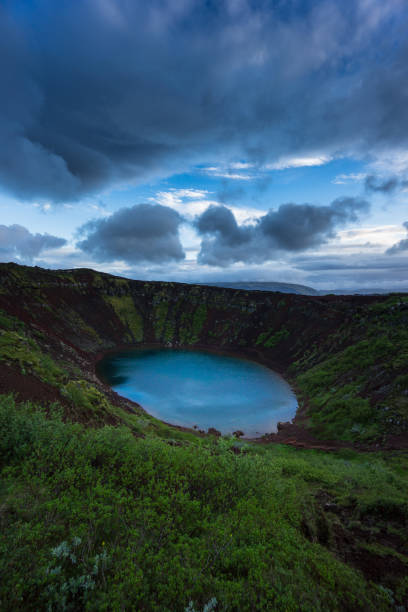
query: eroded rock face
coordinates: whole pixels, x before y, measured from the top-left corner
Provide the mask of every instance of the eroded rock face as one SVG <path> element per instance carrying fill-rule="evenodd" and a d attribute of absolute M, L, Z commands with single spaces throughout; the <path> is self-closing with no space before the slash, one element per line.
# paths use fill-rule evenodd
<path fill-rule="evenodd" d="M 253 350 L 276 359 L 281 367 L 285 367 L 319 340 L 357 312 L 374 298 L 349 296 L 345 298 L 314 297 L 264 292 L 252 292 L 221 288 L 173 283 L 133 281 L 89 270 L 52 271 L 9 264 L 0 264 L 0 306 L 26 320 L 51 329 L 53 334 L 86 352 L 95 352 L 112 348 L 119 344 L 159 343 L 165 346 L 209 346 L 239 350 Z"/>

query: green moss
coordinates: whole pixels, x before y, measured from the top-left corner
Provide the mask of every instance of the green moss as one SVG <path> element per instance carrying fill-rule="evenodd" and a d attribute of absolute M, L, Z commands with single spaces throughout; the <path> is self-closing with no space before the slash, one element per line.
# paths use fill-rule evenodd
<path fill-rule="evenodd" d="M 200 341 L 204 324 L 207 318 L 207 308 L 206 304 L 199 304 L 194 310 L 193 312 L 182 312 L 179 322 L 179 337 L 181 344 L 186 344 L 190 345 L 195 344 Z"/>
<path fill-rule="evenodd" d="M 288 337 L 290 333 L 286 328 L 282 328 L 276 332 L 271 334 L 270 330 L 260 333 L 256 341 L 256 345 L 262 345 L 266 348 L 272 348 L 276 346 L 280 342 Z"/>
<path fill-rule="evenodd" d="M 79 314 L 73 309 L 65 306 L 63 310 L 62 308 L 58 313 L 55 313 L 57 317 L 62 319 L 74 330 L 75 334 L 79 334 L 83 337 L 88 336 L 91 341 L 97 344 L 102 345 L 103 341 L 94 328 L 87 324 Z"/>
<path fill-rule="evenodd" d="M 143 331 L 143 319 L 130 296 L 105 296 L 106 301 L 112 306 L 116 314 L 128 331 L 127 336 L 128 340 L 136 342 L 142 342 L 144 334 Z"/>
<path fill-rule="evenodd" d="M 84 380 L 71 380 L 61 388 L 61 393 L 70 403 L 81 420 L 87 419 L 91 416 L 101 417 L 105 413 L 112 413 L 112 407 L 106 398 L 95 386 Z"/>
<path fill-rule="evenodd" d="M 267 339 L 270 332 L 268 331 L 264 332 L 261 332 L 258 336 L 257 340 L 256 341 L 256 345 L 263 345 L 266 339 Z"/>
<path fill-rule="evenodd" d="M 173 341 L 175 336 L 175 324 L 173 320 L 168 320 L 165 325 L 164 333 L 163 336 L 163 340 L 168 343 Z"/>
<path fill-rule="evenodd" d="M 393 557 L 397 559 L 403 563 L 407 566 L 407 573 L 408 571 L 408 556 L 400 553 L 389 546 L 385 546 L 377 543 L 372 543 L 361 541 L 359 544 L 360 548 L 370 552 L 377 556 L 386 557 L 386 558 Z"/>
<path fill-rule="evenodd" d="M 10 315 L 3 310 L 0 309 L 0 329 L 7 330 L 5 331 L 18 330 L 24 328 L 24 324 L 17 318 Z"/>
<path fill-rule="evenodd" d="M 190 314 L 184 311 L 181 315 L 179 323 L 179 337 L 180 343 L 184 345 L 189 343 L 190 335 L 190 323 L 191 319 Z"/>
<path fill-rule="evenodd" d="M 207 308 L 206 304 L 200 304 L 195 310 L 192 319 L 191 331 L 190 344 L 199 342 L 200 338 L 200 334 L 207 317 Z"/>
<path fill-rule="evenodd" d="M 44 354 L 33 339 L 25 335 L 21 332 L 13 331 L 0 331 L 0 361 L 11 364 L 17 364 L 23 374 L 32 373 L 36 375 L 43 381 L 56 385 L 62 381 L 66 376 L 65 372 L 58 366 L 48 354 Z"/>
<path fill-rule="evenodd" d="M 181 305 L 181 302 L 176 302 L 175 304 L 169 305 L 166 315 L 166 319 L 164 323 L 164 327 L 162 337 L 162 341 L 168 344 L 172 344 L 176 339 L 177 319 L 178 311 Z"/>
<path fill-rule="evenodd" d="M 161 340 L 163 336 L 165 328 L 166 319 L 169 307 L 168 302 L 161 299 L 159 303 L 155 305 L 154 310 L 154 328 L 156 340 Z"/>

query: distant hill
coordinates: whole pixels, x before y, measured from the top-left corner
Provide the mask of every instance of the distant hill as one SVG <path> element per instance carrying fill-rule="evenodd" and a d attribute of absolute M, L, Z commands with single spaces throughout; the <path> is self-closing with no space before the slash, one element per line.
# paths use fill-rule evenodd
<path fill-rule="evenodd" d="M 350 288 L 337 289 L 317 290 L 308 286 L 297 284 L 274 282 L 257 282 L 227 282 L 197 283 L 201 285 L 237 289 L 242 290 L 280 292 L 301 295 L 319 296 L 330 295 L 380 295 L 405 292 L 408 293 L 408 288 L 396 289 L 373 288 L 349 289 Z"/>
<path fill-rule="evenodd" d="M 203 285 L 237 289 L 244 290 L 268 291 L 304 295 L 319 295 L 319 292 L 312 288 L 307 286 L 296 284 L 277 282 L 215 282 L 211 283 L 198 283 Z"/>
<path fill-rule="evenodd" d="M 345 288 L 341 289 L 337 289 L 319 290 L 317 294 L 322 295 L 380 295 L 396 293 L 408 293 L 408 286 L 401 288 L 395 289 L 389 288 L 386 289 L 382 288 L 373 288 L 349 289 Z"/>

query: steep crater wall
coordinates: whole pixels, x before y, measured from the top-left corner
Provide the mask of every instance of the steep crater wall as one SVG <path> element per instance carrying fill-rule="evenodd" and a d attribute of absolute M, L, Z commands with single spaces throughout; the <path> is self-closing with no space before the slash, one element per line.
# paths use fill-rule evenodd
<path fill-rule="evenodd" d="M 5 368 L 19 369 L 27 382 L 30 376 L 40 376 L 33 365 L 24 364 L 14 349 L 25 340 L 34 342 L 39 351 L 61 365 L 71 364 L 67 369 L 69 380 L 84 379 L 103 395 L 110 394 L 95 376 L 94 364 L 106 351 L 144 344 L 154 344 L 176 347 L 204 347 L 239 352 L 263 362 L 284 374 L 295 387 L 300 399 L 299 423 L 304 422 L 322 437 L 349 440 L 372 440 L 386 436 L 405 436 L 408 426 L 408 375 L 408 297 L 403 295 L 383 296 L 308 296 L 263 292 L 257 292 L 173 283 L 134 281 L 88 270 L 52 271 L 3 263 L 0 267 L 0 306 L 5 318 L 12 317 L 16 324 L 4 324 L 0 339 L 0 356 Z M 3 392 L 8 384 L 3 382 Z"/>

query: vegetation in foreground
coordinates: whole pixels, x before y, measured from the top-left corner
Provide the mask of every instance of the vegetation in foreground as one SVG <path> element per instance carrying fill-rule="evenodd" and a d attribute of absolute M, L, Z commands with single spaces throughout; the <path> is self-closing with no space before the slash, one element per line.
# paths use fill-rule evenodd
<path fill-rule="evenodd" d="M 334 454 L 278 446 L 258 447 L 237 440 L 185 437 L 179 431 L 177 439 L 162 438 L 152 432 L 136 437 L 128 426 L 89 428 L 63 420 L 56 404 L 46 411 L 29 403 L 16 405 L 12 396 L 0 397 L 0 462 L 1 470 L 0 501 L 0 609 L 7 610 L 153 610 L 161 611 L 248 610 L 326 611 L 331 610 L 401 610 L 408 597 L 408 457 L 401 453 L 360 455 L 349 450 Z"/>
<path fill-rule="evenodd" d="M 94 363 L 97 355 L 118 346 L 153 342 L 168 346 L 205 346 L 255 351 L 267 364 L 280 363 L 301 394 L 303 427 L 323 439 L 343 440 L 360 448 L 406 448 L 408 425 L 408 296 L 316 298 L 239 292 L 215 288 L 131 281 L 87 270 L 55 272 L 0 264 L 0 517 L 0 610 L 145 610 L 193 612 L 264 610 L 305 611 L 379 610 L 401 612 L 408 608 L 408 456 L 402 450 L 361 454 L 344 449 L 334 454 L 274 445 L 251 445 L 245 441 L 212 438 L 175 429 L 146 414 L 141 408 L 114 394 L 95 377 Z"/>

